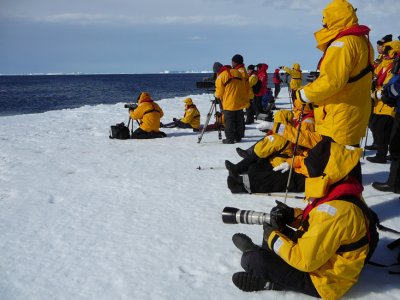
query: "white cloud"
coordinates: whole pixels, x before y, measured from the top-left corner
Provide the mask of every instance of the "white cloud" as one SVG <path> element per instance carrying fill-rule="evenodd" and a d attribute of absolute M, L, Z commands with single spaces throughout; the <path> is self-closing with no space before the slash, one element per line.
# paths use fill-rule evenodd
<path fill-rule="evenodd" d="M 70 13 L 69 13 L 64 14 L 57 14 L 33 18 L 34 21 L 39 22 L 66 24 L 81 24 L 85 25 L 92 24 L 94 25 L 99 24 L 114 24 L 137 25 L 199 25 L 204 24 L 215 25 L 238 26 L 243 26 L 249 23 L 245 18 L 237 15 L 215 15 L 217 16 L 201 15 L 175 16 L 154 16 L 151 18 L 144 16 L 139 17 L 134 16 L 103 14 Z"/>

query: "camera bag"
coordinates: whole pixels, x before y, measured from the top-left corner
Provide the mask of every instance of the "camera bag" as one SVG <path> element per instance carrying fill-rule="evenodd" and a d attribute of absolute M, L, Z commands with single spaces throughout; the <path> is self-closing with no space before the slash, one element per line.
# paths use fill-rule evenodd
<path fill-rule="evenodd" d="M 129 129 L 123 122 L 115 125 L 112 125 L 110 130 L 110 134 L 109 138 L 112 139 L 129 139 L 130 137 Z"/>

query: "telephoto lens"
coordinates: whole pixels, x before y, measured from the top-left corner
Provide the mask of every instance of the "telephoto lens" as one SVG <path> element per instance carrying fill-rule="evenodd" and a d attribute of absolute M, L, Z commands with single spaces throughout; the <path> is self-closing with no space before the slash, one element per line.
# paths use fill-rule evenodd
<path fill-rule="evenodd" d="M 222 214 L 222 219 L 223 223 L 228 224 L 251 224 L 262 225 L 265 223 L 270 223 L 270 217 L 268 213 L 258 212 L 250 210 L 241 210 L 237 208 L 231 207 L 224 207 Z"/>

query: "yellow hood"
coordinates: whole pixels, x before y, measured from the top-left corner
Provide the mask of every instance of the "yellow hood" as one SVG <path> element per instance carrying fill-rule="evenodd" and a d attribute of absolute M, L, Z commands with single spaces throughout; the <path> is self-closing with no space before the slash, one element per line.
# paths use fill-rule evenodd
<path fill-rule="evenodd" d="M 309 151 L 308 156 L 304 161 L 304 164 L 309 174 L 309 178 L 306 178 L 305 189 L 305 196 L 319 198 L 324 196 L 328 190 L 329 186 L 333 185 L 346 177 L 358 163 L 362 154 L 362 149 L 343 145 L 328 141 L 322 141 Z"/>
<path fill-rule="evenodd" d="M 147 92 L 142 92 L 139 97 L 139 99 L 138 103 L 141 103 L 146 100 L 149 99 L 151 100 L 150 94 Z"/>
<path fill-rule="evenodd" d="M 358 19 L 355 11 L 353 7 L 350 3 L 345 0 L 333 0 L 323 11 L 323 18 L 322 22 L 324 27 L 318 31 L 314 33 L 315 38 L 317 42 L 317 48 L 321 50 L 321 51 L 325 51 L 330 41 L 332 41 L 340 32 L 358 24 Z"/>

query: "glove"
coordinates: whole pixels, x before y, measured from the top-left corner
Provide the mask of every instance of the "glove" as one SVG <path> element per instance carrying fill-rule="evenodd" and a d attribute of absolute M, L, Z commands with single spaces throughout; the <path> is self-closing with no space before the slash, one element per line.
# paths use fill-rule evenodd
<path fill-rule="evenodd" d="M 279 165 L 273 168 L 273 171 L 281 171 L 281 173 L 283 173 L 287 172 L 290 168 L 290 167 L 289 163 L 285 162 L 284 162 Z"/>
<path fill-rule="evenodd" d="M 273 128 L 274 123 L 272 122 L 264 121 L 256 125 L 256 128 L 261 131 L 272 130 Z"/>
<path fill-rule="evenodd" d="M 276 201 L 276 206 L 271 209 L 270 214 L 270 220 L 271 226 L 275 229 L 281 229 L 285 227 L 285 225 L 292 223 L 294 219 L 294 209 L 281 202 L 277 200 Z"/>
<path fill-rule="evenodd" d="M 266 223 L 264 223 L 263 228 L 263 239 L 267 244 L 268 242 L 269 237 L 274 230 L 274 229 L 270 224 Z"/>

